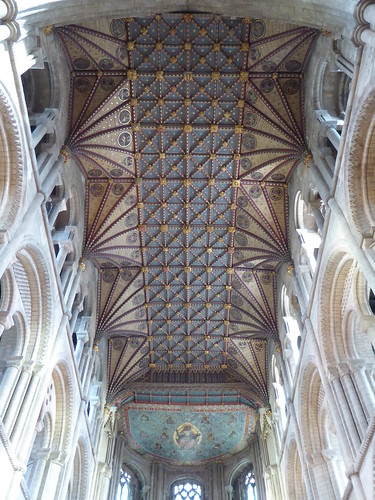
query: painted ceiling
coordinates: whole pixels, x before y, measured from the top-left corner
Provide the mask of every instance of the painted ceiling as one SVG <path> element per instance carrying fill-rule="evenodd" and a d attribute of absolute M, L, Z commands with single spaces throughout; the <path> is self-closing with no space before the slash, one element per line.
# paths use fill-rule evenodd
<path fill-rule="evenodd" d="M 281 263 L 289 260 L 287 220 L 287 182 L 294 168 L 308 153 L 304 138 L 303 75 L 317 30 L 275 22 L 197 14 L 170 14 L 144 18 L 109 19 L 57 28 L 71 68 L 69 132 L 63 154 L 76 160 L 86 177 L 86 208 L 83 258 L 93 261 L 99 269 L 96 344 L 103 336 L 109 340 L 108 381 L 108 401 L 129 404 L 153 404 L 152 396 L 167 383 L 169 404 L 181 398 L 198 397 L 195 386 L 204 387 L 206 398 L 215 393 L 219 383 L 222 394 L 221 404 L 244 403 L 253 408 L 268 404 L 268 339 L 277 340 L 275 271 Z M 135 410 L 128 410 L 129 427 L 140 446 L 151 453 L 156 434 L 143 439 L 135 428 L 145 410 Z M 162 433 L 160 417 L 153 433 Z M 195 424 L 193 416 L 184 416 L 181 420 Z M 224 446 L 227 453 L 235 445 L 233 440 Z M 177 384 L 188 384 L 179 396 Z"/>
<path fill-rule="evenodd" d="M 214 406 L 210 407 L 192 406 L 187 409 L 183 406 L 166 406 L 150 409 L 150 405 L 128 405 L 124 413 L 125 427 L 129 438 L 130 446 L 141 454 L 145 453 L 162 460 L 190 465 L 213 459 L 218 460 L 242 451 L 255 428 L 256 421 L 255 414 L 247 406 L 241 405 Z"/>

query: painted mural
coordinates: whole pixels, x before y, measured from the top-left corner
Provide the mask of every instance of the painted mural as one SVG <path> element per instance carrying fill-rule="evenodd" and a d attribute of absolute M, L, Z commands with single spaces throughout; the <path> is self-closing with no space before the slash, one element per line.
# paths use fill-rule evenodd
<path fill-rule="evenodd" d="M 248 437 L 254 429 L 256 420 L 254 411 L 243 405 L 213 406 L 214 407 L 200 406 L 183 407 L 175 405 L 165 405 L 155 409 L 150 405 L 133 404 L 128 406 L 125 410 L 124 416 L 127 429 L 133 441 L 133 448 L 142 453 L 146 452 L 163 459 L 184 464 L 190 464 L 221 457 L 225 455 L 236 453 L 245 447 Z"/>

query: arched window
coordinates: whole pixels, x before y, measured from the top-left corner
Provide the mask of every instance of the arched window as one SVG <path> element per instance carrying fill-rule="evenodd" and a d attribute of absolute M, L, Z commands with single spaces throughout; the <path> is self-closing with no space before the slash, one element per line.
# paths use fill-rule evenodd
<path fill-rule="evenodd" d="M 131 500 L 130 493 L 130 489 L 131 477 L 129 473 L 121 468 L 120 473 L 120 478 L 118 486 L 116 500 Z"/>
<path fill-rule="evenodd" d="M 252 469 L 250 469 L 245 478 L 245 484 L 247 496 L 247 500 L 257 500 L 256 489 L 256 483 L 255 476 Z"/>
<path fill-rule="evenodd" d="M 287 287 L 286 289 L 285 284 L 282 289 L 281 296 L 282 310 L 288 344 L 290 345 L 291 352 L 293 359 L 293 363 L 289 363 L 291 371 L 292 377 L 294 377 L 295 367 L 298 362 L 299 358 L 299 349 L 301 341 L 301 335 L 299 327 L 298 322 L 295 316 L 296 311 L 298 311 L 299 307 L 297 298 L 295 296 L 295 306 L 293 307 L 287 292 Z"/>
<path fill-rule="evenodd" d="M 311 212 L 312 207 L 308 207 L 303 198 L 300 190 L 295 197 L 295 226 L 301 243 L 302 253 L 306 256 L 311 275 L 314 274 L 316 267 L 318 251 L 321 243 L 321 237 L 319 234 L 319 229 L 313 214 Z"/>
<path fill-rule="evenodd" d="M 280 431 L 285 430 L 287 420 L 286 403 L 285 391 L 284 390 L 283 381 L 276 363 L 276 358 L 274 355 L 272 360 L 273 380 L 273 384 L 275 392 L 276 404 L 275 413 L 279 416 L 281 423 L 281 427 Z"/>
<path fill-rule="evenodd" d="M 185 499 L 194 500 L 202 500 L 202 487 L 197 483 L 193 481 L 187 481 L 185 482 L 181 482 L 173 486 L 173 500 L 187 500 Z"/>
<path fill-rule="evenodd" d="M 232 498 L 236 500 L 258 500 L 257 492 L 256 487 L 256 479 L 254 471 L 254 466 L 251 462 L 247 462 L 239 467 L 233 476 L 230 484 L 232 487 Z"/>

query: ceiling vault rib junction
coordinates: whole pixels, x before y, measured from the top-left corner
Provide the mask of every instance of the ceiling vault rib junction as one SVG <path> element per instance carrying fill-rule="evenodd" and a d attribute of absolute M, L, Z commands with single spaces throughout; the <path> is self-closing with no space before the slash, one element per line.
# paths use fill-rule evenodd
<path fill-rule="evenodd" d="M 230 428 L 228 408 L 237 411 L 244 428 L 241 436 L 235 435 L 200 456 L 187 453 L 187 461 L 202 461 L 241 449 L 247 435 L 254 431 L 254 409 L 268 404 L 267 346 L 270 339 L 277 341 L 275 273 L 281 262 L 289 261 L 287 183 L 296 165 L 308 154 L 304 138 L 303 74 L 317 30 L 269 21 L 195 14 L 169 14 L 150 17 L 91 21 L 84 26 L 71 25 L 55 28 L 65 49 L 71 70 L 69 133 L 65 149 L 78 163 L 86 179 L 84 258 L 92 260 L 99 269 L 98 289 L 97 342 L 104 336 L 108 339 L 108 401 L 124 404 L 123 424 L 134 438 L 134 447 L 167 460 L 163 444 L 154 448 L 138 431 L 149 416 L 148 405 L 175 405 L 176 416 L 184 405 L 190 405 L 190 437 L 198 424 L 204 429 L 205 422 L 197 417 L 212 404 L 218 414 L 224 414 Z"/>

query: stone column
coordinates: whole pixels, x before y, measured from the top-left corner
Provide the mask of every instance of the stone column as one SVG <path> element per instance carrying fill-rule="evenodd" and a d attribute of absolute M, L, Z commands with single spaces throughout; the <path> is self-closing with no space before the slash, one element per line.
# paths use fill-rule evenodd
<path fill-rule="evenodd" d="M 309 466 L 311 470 L 314 478 L 314 482 L 315 490 L 314 498 L 319 498 L 321 493 L 324 492 L 325 497 L 331 499 L 336 498 L 332 484 L 331 478 L 328 470 L 327 465 L 321 453 L 317 451 L 308 456 Z"/>
<path fill-rule="evenodd" d="M 62 198 L 55 201 L 54 205 L 52 200 L 53 207 L 48 216 L 49 223 L 50 229 L 52 229 L 55 223 L 57 218 L 61 211 L 65 211 L 66 209 L 66 202 L 65 198 Z"/>
<path fill-rule="evenodd" d="M 338 151 L 340 147 L 341 137 L 340 135 L 334 127 L 327 127 L 325 132 L 327 137 L 330 141 L 336 150 L 337 151 Z"/>
<path fill-rule="evenodd" d="M 73 332 L 75 328 L 76 323 L 78 318 L 79 313 L 81 312 L 83 308 L 82 304 L 78 306 L 77 306 L 73 309 L 70 321 L 70 331 Z"/>
<path fill-rule="evenodd" d="M 349 475 L 351 481 L 352 481 L 354 493 L 355 493 L 354 498 L 357 500 L 366 500 L 366 496 L 364 492 L 360 477 L 357 473 L 353 473 Z"/>
<path fill-rule="evenodd" d="M 330 186 L 330 182 L 328 183 L 325 179 L 317 165 L 314 161 L 310 160 L 309 163 L 309 167 L 311 172 L 312 172 L 318 192 L 323 201 L 326 201 L 328 194 L 329 196 Z"/>
<path fill-rule="evenodd" d="M 341 382 L 338 370 L 335 367 L 332 366 L 328 367 L 330 375 L 330 379 L 337 402 L 337 405 L 340 410 L 340 416 L 344 424 L 345 431 L 347 439 L 351 448 L 352 456 L 355 457 L 360 446 L 360 441 L 358 431 L 353 419 L 350 407 L 349 408 Z"/>
<path fill-rule="evenodd" d="M 33 125 L 35 124 L 36 126 L 32 133 L 32 146 L 35 148 L 40 142 L 46 134 L 53 131 L 53 122 L 56 117 L 56 109 L 46 109 L 42 114 L 30 116 L 30 124 Z"/>
<path fill-rule="evenodd" d="M 0 384 L 0 420 L 4 420 L 4 417 L 13 394 L 22 368 L 23 357 L 21 356 L 7 358 L 6 369 Z"/>
<path fill-rule="evenodd" d="M 232 500 L 233 496 L 233 487 L 231 485 L 227 485 L 225 489 L 226 489 L 228 496 L 228 500 Z"/>
<path fill-rule="evenodd" d="M 58 241 L 57 243 L 59 246 L 59 250 L 56 258 L 56 262 L 57 272 L 60 274 L 68 254 L 72 252 L 73 248 L 72 242 L 71 240 L 68 240 L 64 241 Z"/>
<path fill-rule="evenodd" d="M 60 278 L 61 286 L 64 296 L 68 295 L 67 293 L 69 282 L 71 281 L 73 270 L 73 262 L 66 262 L 68 263 L 64 263 Z"/>
<path fill-rule="evenodd" d="M 36 394 L 40 381 L 40 377 L 39 373 L 30 373 L 28 381 L 29 381 L 26 395 L 22 403 L 22 406 L 19 412 L 18 417 L 13 429 L 11 437 L 15 447 L 17 446 L 17 451 L 24 449 L 28 444 L 30 440 L 30 435 L 33 431 L 33 427 L 31 425 L 27 425 L 27 422 L 34 422 L 31 418 L 31 411 L 35 411 L 35 400 Z M 37 414 L 35 417 L 34 424 L 37 420 Z M 40 406 L 37 410 L 40 411 Z"/>
<path fill-rule="evenodd" d="M 301 310 L 302 314 L 305 314 L 307 309 L 307 305 L 298 280 L 296 276 L 296 274 L 294 270 L 294 266 L 293 265 L 288 268 L 288 273 L 290 276 L 295 294 L 297 297 Z M 300 330 L 302 331 L 302 327 Z"/>
<path fill-rule="evenodd" d="M 356 422 L 356 426 L 361 439 L 362 440 L 365 434 L 368 424 L 365 417 L 357 391 L 353 383 L 349 367 L 346 363 L 339 363 L 338 366 L 341 380 L 343 388 L 349 405 L 352 410 L 352 415 Z"/>
<path fill-rule="evenodd" d="M 86 267 L 83 261 L 81 260 L 80 259 L 78 266 L 78 267 L 69 295 L 66 305 L 66 309 L 70 312 L 81 280 L 82 274 L 85 271 Z"/>
<path fill-rule="evenodd" d="M 352 359 L 348 361 L 351 372 L 352 372 L 358 394 L 361 401 L 361 405 L 366 415 L 368 423 L 375 415 L 375 394 L 370 384 L 365 372 L 366 366 L 366 360 L 358 359 Z"/>
<path fill-rule="evenodd" d="M 296 431 L 296 437 L 297 449 L 300 460 L 303 475 L 302 479 L 304 482 L 306 488 L 306 492 L 309 499 L 313 497 L 313 493 L 311 485 L 311 479 L 308 467 L 306 462 L 306 458 L 303 452 L 303 448 L 300 429 L 293 402 L 289 402 L 289 411 L 292 419 L 293 419 Z"/>
<path fill-rule="evenodd" d="M 43 181 L 43 190 L 46 194 L 48 197 L 57 183 L 58 176 L 60 173 L 66 160 L 64 156 L 60 154 L 58 158 L 48 173 Z"/>
<path fill-rule="evenodd" d="M 319 346 L 310 318 L 305 318 L 305 324 L 307 333 L 312 340 L 314 345 L 314 349 L 318 363 L 318 368 L 330 411 L 331 417 L 335 427 L 340 444 L 344 461 L 346 468 L 352 466 L 353 462 L 353 456 L 352 449 L 349 442 L 345 425 L 345 420 L 342 419 L 342 415 L 339 410 L 341 407 L 341 400 L 338 399 L 333 389 L 333 387 L 325 372 L 323 365 Z M 338 377 L 337 369 L 336 374 Z M 345 398 L 344 401 L 346 405 Z"/>
<path fill-rule="evenodd" d="M 30 495 L 31 500 L 37 500 L 39 496 L 39 491 L 40 487 L 43 477 L 44 473 L 50 454 L 51 450 L 48 448 L 42 448 L 36 451 L 38 458 L 38 460 L 35 471 L 33 476 L 31 485 L 29 489 Z"/>
<path fill-rule="evenodd" d="M 305 264 L 299 264 L 298 266 L 297 273 L 297 277 L 302 293 L 304 300 L 304 301 L 307 305 L 309 303 L 311 287 L 312 287 L 312 279 L 309 266 Z"/>
<path fill-rule="evenodd" d="M 39 497 L 40 500 L 50 500 L 53 498 L 57 498 L 56 491 L 61 472 L 64 467 L 64 463 L 60 461 L 58 452 L 52 452 L 50 457 L 46 464 L 45 468 L 47 472 L 45 476 L 45 480 L 41 494 Z"/>
<path fill-rule="evenodd" d="M 12 432 L 14 428 L 16 428 L 21 412 L 28 400 L 27 396 L 29 383 L 32 376 L 32 363 L 28 362 L 24 362 L 21 373 L 18 379 L 17 384 L 14 391 L 8 407 L 4 417 L 4 424 L 5 428 L 13 443 L 14 443 L 13 433 Z"/>

